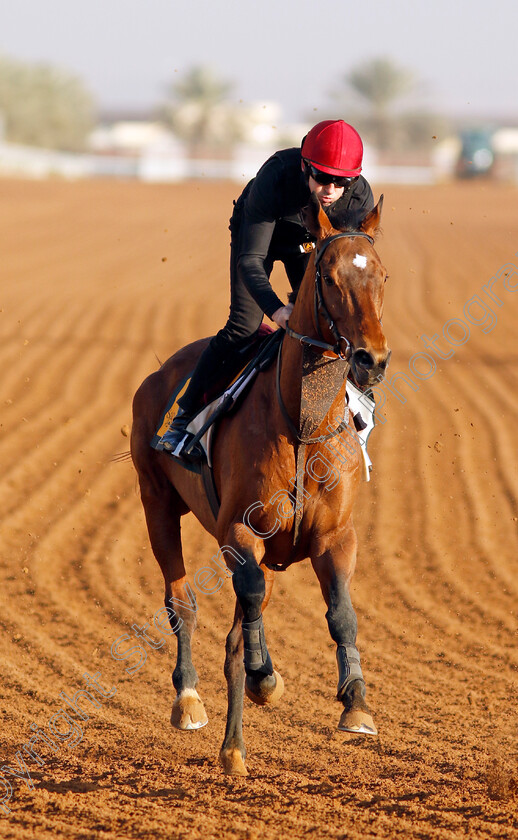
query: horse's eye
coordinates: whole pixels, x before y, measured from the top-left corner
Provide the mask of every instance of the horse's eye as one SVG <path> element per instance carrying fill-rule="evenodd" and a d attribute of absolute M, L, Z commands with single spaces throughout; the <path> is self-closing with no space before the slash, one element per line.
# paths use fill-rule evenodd
<path fill-rule="evenodd" d="M 388 273 L 385 277 L 385 278 L 384 282 L 386 283 L 389 278 L 389 277 Z"/>
<path fill-rule="evenodd" d="M 328 275 L 324 275 L 323 278 L 324 281 L 327 286 L 332 286 L 334 283 L 334 281 L 332 277 Z"/>

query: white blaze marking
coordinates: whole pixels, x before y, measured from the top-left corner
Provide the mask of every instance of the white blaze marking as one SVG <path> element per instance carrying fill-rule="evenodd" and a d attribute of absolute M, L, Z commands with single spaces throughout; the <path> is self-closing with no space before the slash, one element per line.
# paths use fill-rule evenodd
<path fill-rule="evenodd" d="M 353 261 L 353 264 L 358 267 L 363 269 L 365 268 L 367 264 L 367 260 L 366 256 L 358 254 L 357 253 Z"/>

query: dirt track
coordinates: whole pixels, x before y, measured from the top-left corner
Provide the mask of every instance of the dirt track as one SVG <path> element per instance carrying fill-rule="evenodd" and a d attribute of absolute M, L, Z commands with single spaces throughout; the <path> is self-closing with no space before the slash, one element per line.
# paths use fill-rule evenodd
<path fill-rule="evenodd" d="M 394 838 L 518 838 L 517 533 L 518 294 L 504 287 L 503 273 L 493 288 L 496 325 L 472 302 L 469 339 L 427 379 L 401 386 L 406 403 L 389 394 L 385 408 L 386 423 L 371 436 L 374 479 L 363 486 L 355 515 L 361 549 L 353 589 L 364 670 L 380 737 L 366 740 L 337 732 L 336 660 L 318 584 L 307 562 L 279 576 L 265 621 L 273 661 L 286 680 L 286 696 L 275 710 L 244 707 L 249 776 L 246 780 L 225 778 L 216 764 L 225 718 L 224 641 L 233 608 L 231 583 L 212 596 L 199 596 L 199 625 L 194 650 L 210 726 L 184 736 L 170 728 L 172 648 L 150 651 L 145 665 L 132 678 L 110 654 L 111 644 L 134 624 L 144 625 L 162 605 L 162 577 L 149 547 L 132 464 L 110 462 L 114 454 L 128 449 L 131 397 L 141 380 L 180 345 L 220 328 L 228 310 L 228 216 L 236 188 L 229 185 L 140 186 L 128 183 L 2 183 L 0 191 L 1 288 L 0 361 L 2 373 L 0 435 L 2 729 L 1 764 L 16 767 L 16 752 L 30 739 L 32 722 L 49 733 L 48 722 L 65 705 L 59 695 L 83 689 L 82 673 L 100 673 L 100 684 L 117 692 L 101 704 L 57 752 L 41 747 L 42 767 L 27 759 L 34 787 L 14 778 L 10 814 L 0 817 L 0 837 L 12 838 L 279 838 Z M 409 373 L 409 359 L 426 349 L 419 336 L 440 333 L 449 318 L 468 320 L 463 307 L 475 294 L 490 305 L 482 287 L 515 255 L 518 241 L 517 190 L 504 186 L 466 184 L 431 188 L 387 188 L 380 253 L 389 270 L 384 327 L 393 351 L 390 374 Z M 213 556 L 217 545 L 188 517 L 183 530 L 189 567 L 193 572 Z M 463 339 L 459 323 L 449 335 Z"/>

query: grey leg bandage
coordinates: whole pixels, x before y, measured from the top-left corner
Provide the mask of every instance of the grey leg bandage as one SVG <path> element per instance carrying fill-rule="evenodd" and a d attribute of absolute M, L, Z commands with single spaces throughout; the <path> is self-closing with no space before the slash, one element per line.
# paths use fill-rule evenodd
<path fill-rule="evenodd" d="M 339 645 L 336 652 L 338 665 L 339 676 L 337 694 L 338 700 L 342 696 L 348 687 L 353 681 L 358 680 L 364 681 L 360 663 L 360 655 L 357 649 L 354 645 Z"/>
<path fill-rule="evenodd" d="M 273 666 L 266 646 L 263 621 L 262 615 L 253 622 L 242 623 L 242 629 L 244 644 L 244 657 L 245 669 L 247 673 L 255 673 L 260 671 L 269 675 L 273 674 Z"/>

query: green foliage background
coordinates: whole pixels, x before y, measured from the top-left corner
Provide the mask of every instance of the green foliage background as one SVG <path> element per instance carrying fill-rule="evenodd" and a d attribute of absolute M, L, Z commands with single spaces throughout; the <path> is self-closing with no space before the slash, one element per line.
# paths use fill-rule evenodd
<path fill-rule="evenodd" d="M 94 124 L 95 109 L 94 100 L 80 79 L 66 71 L 47 64 L 28 64 L 6 57 L 0 57 L 0 118 L 4 139 L 9 142 L 65 150 L 80 150 L 85 147 L 87 137 Z"/>

